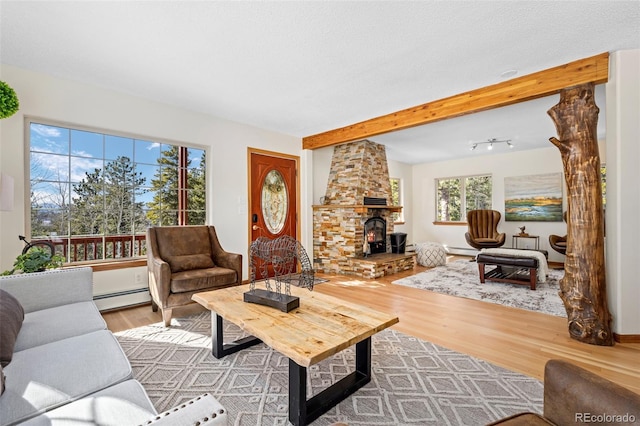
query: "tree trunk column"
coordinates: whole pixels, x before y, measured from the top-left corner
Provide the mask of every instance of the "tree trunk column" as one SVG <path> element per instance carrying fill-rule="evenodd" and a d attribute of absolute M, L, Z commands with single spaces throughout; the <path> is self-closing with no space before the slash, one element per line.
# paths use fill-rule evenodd
<path fill-rule="evenodd" d="M 561 90 L 559 103 L 548 111 L 555 124 L 559 139 L 553 137 L 549 139 L 559 150 L 562 158 L 567 189 L 568 208 L 567 221 L 567 245 L 564 276 L 560 281 L 560 294 L 567 312 L 569 333 L 572 338 L 586 343 L 609 346 L 613 345 L 613 337 L 611 329 L 611 315 L 607 305 L 604 241 L 604 224 L 600 170 L 600 162 L 597 139 L 597 122 L 599 110 L 594 101 L 594 85 L 590 83 Z"/>

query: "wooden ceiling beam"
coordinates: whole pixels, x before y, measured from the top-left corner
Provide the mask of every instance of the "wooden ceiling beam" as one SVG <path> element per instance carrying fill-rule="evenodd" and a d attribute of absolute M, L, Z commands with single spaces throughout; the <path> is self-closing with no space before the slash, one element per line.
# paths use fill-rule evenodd
<path fill-rule="evenodd" d="M 598 55 L 481 88 L 367 120 L 354 124 L 303 138 L 302 143 L 303 149 L 315 149 L 363 139 L 380 134 L 421 125 L 526 101 L 558 93 L 565 88 L 587 83 L 601 84 L 608 82 L 609 53 L 603 53 Z"/>

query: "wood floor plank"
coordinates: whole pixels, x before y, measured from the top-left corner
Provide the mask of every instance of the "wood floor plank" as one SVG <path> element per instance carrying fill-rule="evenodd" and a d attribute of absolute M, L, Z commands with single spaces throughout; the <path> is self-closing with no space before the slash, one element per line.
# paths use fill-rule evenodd
<path fill-rule="evenodd" d="M 398 316 L 401 321 L 392 327 L 404 333 L 429 341 L 449 349 L 474 356 L 505 368 L 542 380 L 545 363 L 552 358 L 568 360 L 640 394 L 640 343 L 617 343 L 612 347 L 595 346 L 577 342 L 569 337 L 565 318 L 478 301 L 445 295 L 392 284 L 397 279 L 423 271 L 428 268 L 417 266 L 412 270 L 373 280 L 337 275 L 317 275 L 322 278 L 328 278 L 328 282 L 316 285 L 313 291 L 333 296 L 346 301 Z M 102 314 L 113 332 L 162 321 L 160 312 L 153 313 L 150 306 L 142 306 Z M 200 305 L 195 304 L 174 309 L 174 318 L 205 310 Z"/>

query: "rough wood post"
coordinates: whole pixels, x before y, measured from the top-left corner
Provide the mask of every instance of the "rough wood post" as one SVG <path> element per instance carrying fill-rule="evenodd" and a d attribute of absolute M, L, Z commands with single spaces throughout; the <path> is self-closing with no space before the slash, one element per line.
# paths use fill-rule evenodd
<path fill-rule="evenodd" d="M 599 345 L 610 346 L 614 345 L 611 327 L 611 317 L 607 302 L 604 245 L 604 223 L 600 169 L 600 162 L 597 139 L 597 122 L 599 110 L 594 101 L 594 85 L 590 83 L 564 89 L 560 93 L 560 102 L 548 111 L 555 124 L 559 139 L 553 137 L 549 140 L 560 150 L 567 187 L 568 210 L 567 219 L 567 246 L 564 277 L 560 281 L 560 295 L 568 315 L 568 329 L 571 337 L 582 342 Z"/>

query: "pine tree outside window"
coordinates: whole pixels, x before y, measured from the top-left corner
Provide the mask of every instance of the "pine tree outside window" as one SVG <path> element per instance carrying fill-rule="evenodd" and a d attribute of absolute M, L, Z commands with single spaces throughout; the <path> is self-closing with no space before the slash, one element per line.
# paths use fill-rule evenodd
<path fill-rule="evenodd" d="M 489 175 L 478 175 L 476 176 L 470 176 L 443 178 L 436 179 L 436 222 L 459 222 L 464 223 L 468 211 L 479 209 L 492 209 L 492 177 Z"/>
<path fill-rule="evenodd" d="M 391 195 L 392 199 L 390 204 L 396 206 L 400 206 L 403 204 L 402 197 L 402 180 L 399 178 L 390 178 L 391 190 Z M 404 216 L 402 211 L 398 212 L 395 212 L 390 215 L 394 223 L 399 224 L 404 224 Z"/>
<path fill-rule="evenodd" d="M 32 241 L 45 240 L 54 242 L 57 252 L 65 256 L 68 262 L 124 259 L 145 256 L 145 230 L 150 226 L 204 224 L 206 219 L 206 151 L 200 148 L 89 129 L 73 128 L 42 120 L 28 122 L 30 186 L 30 232 Z"/>

